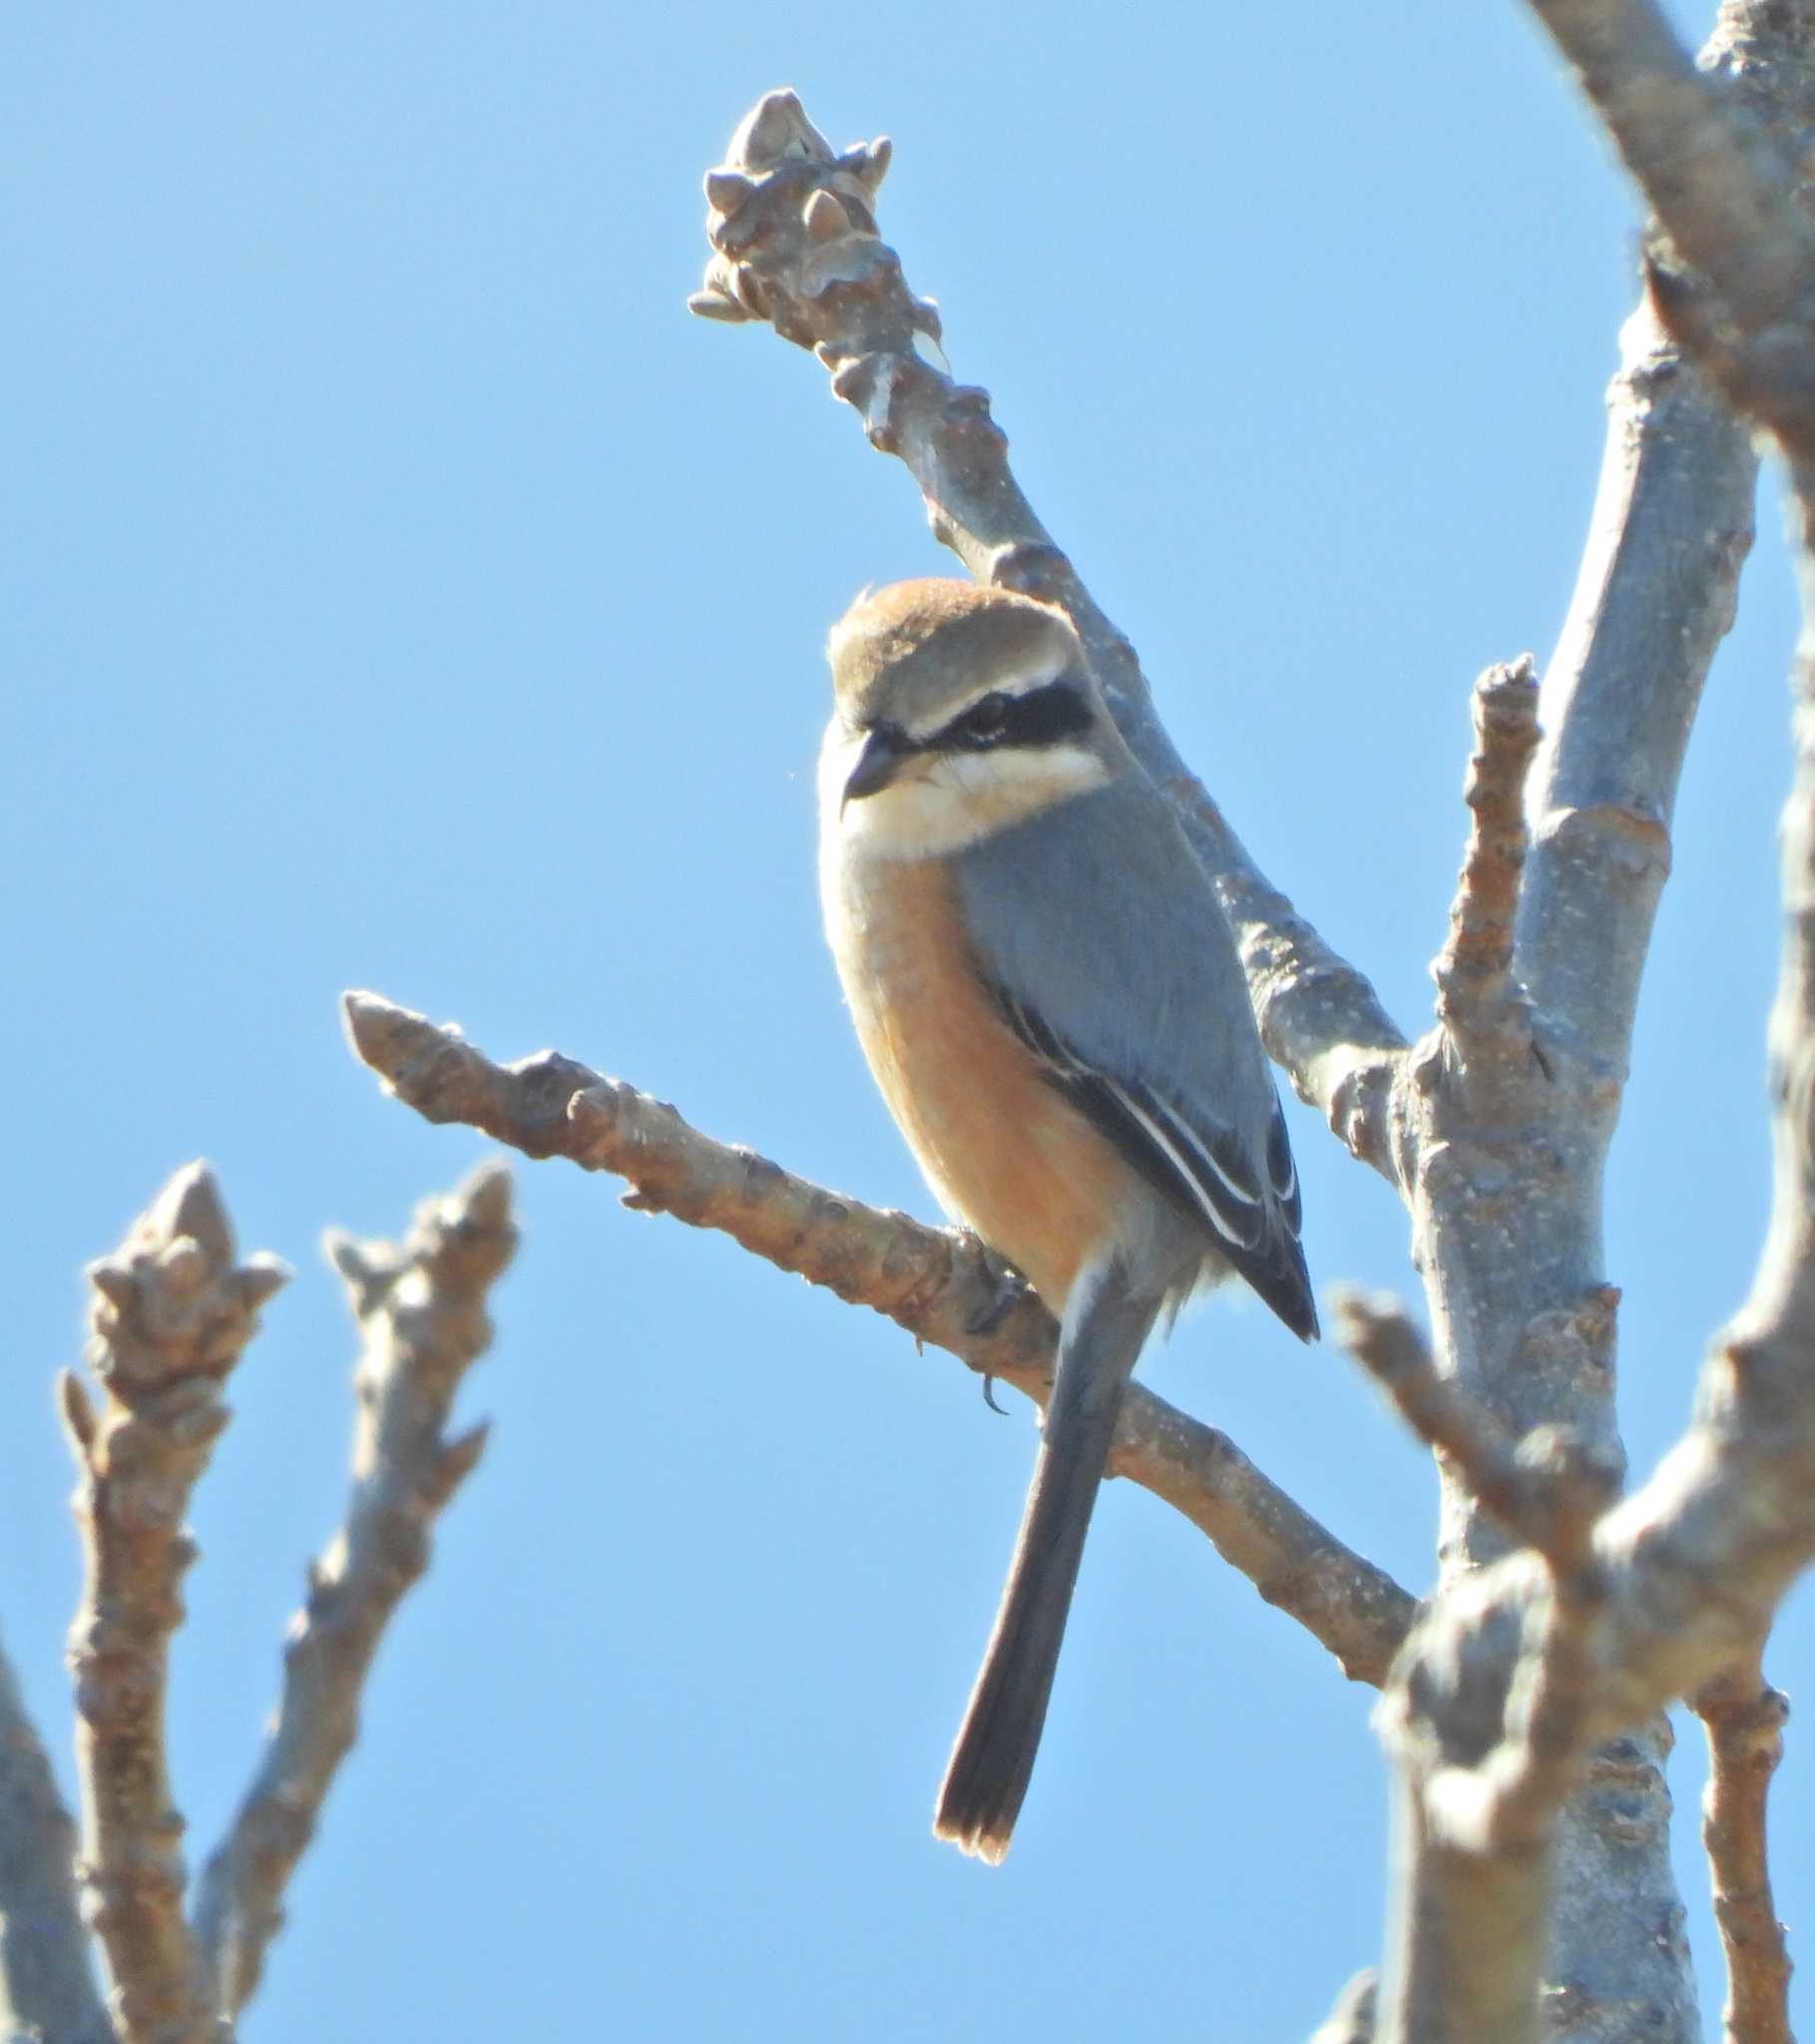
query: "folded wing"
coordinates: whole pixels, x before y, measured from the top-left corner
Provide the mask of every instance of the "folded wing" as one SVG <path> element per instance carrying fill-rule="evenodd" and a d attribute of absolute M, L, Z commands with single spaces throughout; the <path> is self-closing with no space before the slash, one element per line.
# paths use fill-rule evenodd
<path fill-rule="evenodd" d="M 1278 1099 L 1273 1099 L 1262 1174 L 1258 1174 L 1230 1131 L 1165 1099 L 1149 1082 L 1104 1069 L 1081 1056 L 1027 1002 L 998 987 L 995 995 L 1006 1019 L 1055 1084 L 1158 1193 L 1209 1233 L 1222 1257 L 1290 1328 L 1305 1340 L 1315 1339 L 1318 1325 L 1300 1239 L 1302 1200 Z"/>
<path fill-rule="evenodd" d="M 958 862 L 965 917 L 981 971 L 1010 1026 L 1049 1078 L 1297 1334 L 1312 1339 L 1318 1328 L 1300 1238 L 1301 1198 L 1277 1093 L 1254 1027 L 1246 980 L 1227 920 L 1166 804 L 1142 774 L 1134 772 L 964 851 Z"/>

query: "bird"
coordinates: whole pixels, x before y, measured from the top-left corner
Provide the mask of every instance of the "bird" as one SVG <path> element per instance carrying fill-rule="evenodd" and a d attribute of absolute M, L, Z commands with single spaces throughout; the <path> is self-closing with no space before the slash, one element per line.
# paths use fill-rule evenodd
<path fill-rule="evenodd" d="M 1004 1857 L 1031 1779 L 1084 1547 L 1124 1389 L 1151 1329 L 1199 1288 L 1238 1275 L 1301 1339 L 1315 1339 L 1318 1323 L 1301 1243 L 1301 1198 L 1284 1121 L 1229 923 L 1167 800 L 1128 749 L 1065 611 L 1018 592 L 950 579 L 917 579 L 863 593 L 827 637 L 834 705 L 819 756 L 820 887 L 827 938 L 861 1047 L 885 1101 L 940 1205 L 1022 1275 L 1060 1322 L 1057 1358 L 1037 1458 L 1001 1604 L 936 1802 L 934 1834 L 993 1864 Z"/>

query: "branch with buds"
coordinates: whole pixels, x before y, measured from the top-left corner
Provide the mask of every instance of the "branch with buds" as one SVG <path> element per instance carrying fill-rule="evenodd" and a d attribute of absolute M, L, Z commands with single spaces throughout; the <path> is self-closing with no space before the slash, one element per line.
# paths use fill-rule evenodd
<path fill-rule="evenodd" d="M 342 1000 L 351 1047 L 394 1096 L 431 1122 L 467 1124 L 536 1158 L 557 1156 L 628 1180 L 625 1206 L 724 1232 L 752 1253 L 893 1319 L 907 1331 L 1043 1403 L 1049 1390 L 1058 1327 L 1044 1304 L 963 1231 L 935 1230 L 804 1182 L 750 1151 L 727 1147 L 693 1129 L 672 1108 L 554 1052 L 502 1067 L 445 1027 L 366 992 Z M 1188 1517 L 1267 1600 L 1306 1626 L 1353 1680 L 1380 1683 L 1414 1613 L 1414 1600 L 1379 1569 L 1352 1552 L 1274 1485 L 1224 1436 L 1135 1384 L 1126 1396 L 1110 1465 Z"/>
<path fill-rule="evenodd" d="M 1517 1062 L 1532 1055 L 1531 1011 L 1514 976 L 1514 936 L 1521 881 L 1530 841 L 1524 798 L 1529 766 L 1539 742 L 1538 680 L 1528 655 L 1513 664 L 1491 667 L 1476 683 L 1472 704 L 1476 746 L 1463 792 L 1474 821 L 1452 910 L 1450 935 L 1432 969 L 1438 990 L 1437 1011 L 1449 1043 L 1465 1064 L 1497 1057 Z"/>
<path fill-rule="evenodd" d="M 203 1869 L 196 1907 L 197 1927 L 223 2013 L 235 2014 L 256 1991 L 268 1942 L 282 1926 L 281 1895 L 308 1842 L 337 1770 L 356 1741 L 360 1698 L 380 1641 L 400 1601 L 429 1565 L 429 1530 L 481 1458 L 489 1429 L 483 1423 L 450 1435 L 451 1408 L 466 1371 L 491 1342 L 486 1296 L 516 1252 L 509 1174 L 495 1163 L 478 1168 L 454 1194 L 423 1202 L 401 1247 L 328 1232 L 323 1249 L 343 1281 L 363 1342 L 353 1378 L 356 1397 L 351 1489 L 342 1526 L 307 1572 L 308 1598 L 287 1633 L 281 1693 L 260 1765 L 222 1842 Z"/>
<path fill-rule="evenodd" d="M 885 139 L 836 153 L 807 117 L 794 93 L 765 94 L 733 135 L 724 165 L 706 175 L 707 235 L 714 253 L 689 308 L 711 319 L 767 321 L 783 337 L 811 350 L 831 373 L 832 391 L 858 411 L 871 446 L 900 458 L 920 486 L 933 532 L 980 582 L 1028 593 L 1063 608 L 1076 626 L 1123 735 L 1153 779 L 1169 795 L 1236 931 L 1264 1039 L 1304 1099 L 1316 1103 L 1354 1154 L 1393 1176 L 1386 1107 L 1402 1038 L 1365 978 L 1333 950 L 1256 867 L 1215 804 L 1181 761 L 1160 723 L 1133 647 L 1105 616 L 1016 483 L 986 390 L 960 385 L 929 355 L 942 334 L 938 308 L 907 286 L 898 255 L 877 235 L 874 201 L 891 156 Z"/>
<path fill-rule="evenodd" d="M 203 2044 L 215 2030 L 206 1968 L 183 1912 L 182 1828 L 167 1772 L 164 1709 L 170 1638 L 183 1618 L 178 1584 L 197 1552 L 183 1528 L 189 1497 L 229 1417 L 221 1393 L 256 1323 L 257 1310 L 289 1275 L 270 1258 L 235 1264 L 230 1227 L 211 1173 L 194 1165 L 173 1180 L 116 1254 L 89 1267 L 95 1299 L 88 1359 L 104 1398 L 99 1413 L 73 1373 L 59 1383 L 65 1423 L 82 1478 L 75 1503 L 87 1564 L 82 1604 L 69 1641 L 78 1723 L 77 1758 L 83 1788 L 82 1882 L 89 1916 L 106 1954 L 117 2021 L 126 2044 Z"/>
<path fill-rule="evenodd" d="M 180 1817 L 166 1755 L 165 1700 L 171 1640 L 184 1615 L 178 1586 L 198 1551 L 183 1526 L 191 1493 L 228 1419 L 222 1392 L 285 1269 L 267 1255 L 236 1261 L 230 1224 L 212 1173 L 199 1164 L 177 1174 L 116 1253 L 89 1268 L 95 1294 L 88 1358 L 100 1401 L 71 1373 L 61 1380 L 62 1413 L 81 1476 L 75 1504 L 88 1567 L 71 1639 L 82 1802 L 80 1849 L 8 1667 L 0 1671 L 0 2029 L 68 2044 L 220 2044 L 257 1984 L 267 1943 L 281 1925 L 281 1896 L 355 1733 L 359 1699 L 385 1625 L 427 1561 L 429 1528 L 480 1455 L 485 1429 L 447 1436 L 449 1409 L 462 1376 L 490 1339 L 483 1299 L 515 1250 L 507 1173 L 486 1166 L 453 1195 L 424 1204 L 402 1249 L 329 1237 L 329 1253 L 346 1280 L 366 1340 L 358 1370 L 352 1494 L 345 1523 L 310 1572 L 308 1602 L 289 1633 L 282 1698 L 263 1762 L 225 1839 L 210 1859 L 190 1913 Z M 106 2007 L 95 1987 L 77 1885 L 112 1983 Z"/>

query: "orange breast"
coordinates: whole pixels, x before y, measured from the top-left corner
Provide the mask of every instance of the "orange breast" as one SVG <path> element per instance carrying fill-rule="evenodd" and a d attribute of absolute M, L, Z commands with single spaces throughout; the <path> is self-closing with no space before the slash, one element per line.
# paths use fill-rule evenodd
<path fill-rule="evenodd" d="M 1134 1175 L 1109 1143 L 1049 1084 L 981 987 L 959 933 L 949 876 L 937 861 L 890 861 L 827 872 L 825 891 L 828 934 L 865 1054 L 893 1115 L 943 1206 L 1018 1267 L 1053 1307 L 1060 1310 L 1081 1265 L 1113 1233 Z"/>

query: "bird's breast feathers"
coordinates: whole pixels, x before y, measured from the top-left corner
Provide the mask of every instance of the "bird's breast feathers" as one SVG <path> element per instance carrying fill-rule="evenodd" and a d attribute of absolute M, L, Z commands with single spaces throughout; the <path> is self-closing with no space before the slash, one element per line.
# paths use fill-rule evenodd
<path fill-rule="evenodd" d="M 1012 1032 L 975 968 L 957 922 L 950 870 L 939 860 L 832 858 L 822 872 L 827 932 L 863 1050 L 895 1119 L 942 1206 L 1020 1268 L 1055 1310 L 1061 1309 L 1080 1266 L 1114 1234 L 1128 1206 L 1132 1172 L 1121 1156 L 1050 1084 L 1033 1054 Z"/>

